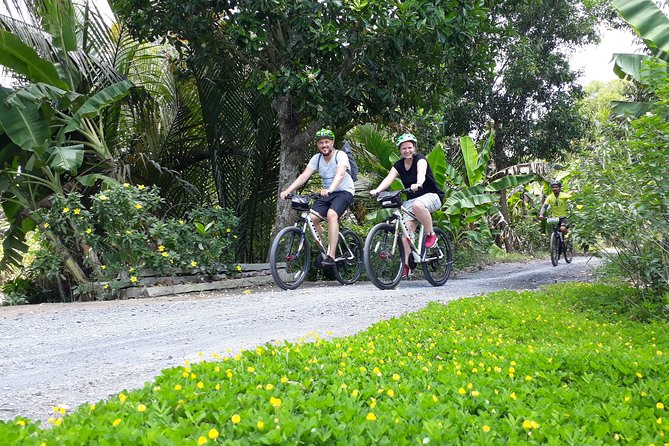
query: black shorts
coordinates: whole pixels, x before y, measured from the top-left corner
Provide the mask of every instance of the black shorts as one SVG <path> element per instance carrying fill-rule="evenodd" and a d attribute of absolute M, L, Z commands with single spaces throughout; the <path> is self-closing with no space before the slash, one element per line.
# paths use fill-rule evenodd
<path fill-rule="evenodd" d="M 344 191 L 336 191 L 325 197 L 321 197 L 315 200 L 310 210 L 322 219 L 326 219 L 328 210 L 333 209 L 340 218 L 343 214 L 353 202 L 353 196 L 350 192 Z"/>

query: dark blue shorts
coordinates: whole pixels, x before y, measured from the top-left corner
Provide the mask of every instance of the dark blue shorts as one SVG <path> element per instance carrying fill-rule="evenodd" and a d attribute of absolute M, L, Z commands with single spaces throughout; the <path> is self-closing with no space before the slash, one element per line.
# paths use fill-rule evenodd
<path fill-rule="evenodd" d="M 328 210 L 333 209 L 340 218 L 343 214 L 353 202 L 353 196 L 350 192 L 344 191 L 337 191 L 330 194 L 326 197 L 321 197 L 315 200 L 310 210 L 322 219 L 326 219 Z"/>

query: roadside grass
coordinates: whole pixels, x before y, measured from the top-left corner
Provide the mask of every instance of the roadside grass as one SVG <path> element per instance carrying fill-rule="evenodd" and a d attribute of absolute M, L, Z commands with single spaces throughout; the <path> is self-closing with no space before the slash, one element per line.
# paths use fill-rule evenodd
<path fill-rule="evenodd" d="M 611 311 L 600 303 L 624 298 L 631 288 L 597 284 L 562 284 L 531 292 L 500 292 L 445 304 L 434 303 L 420 311 L 379 323 L 354 336 L 327 340 L 312 337 L 298 343 L 268 344 L 230 358 L 215 356 L 215 362 L 202 361 L 167 370 L 141 390 L 125 391 L 93 405 L 83 405 L 69 415 L 55 407 L 52 429 L 39 429 L 39 424 L 22 418 L 0 424 L 0 436 L 6 444 L 45 445 L 118 444 L 202 445 L 293 444 L 399 445 L 434 444 L 525 444 L 580 445 L 627 444 L 662 445 L 668 442 L 665 432 L 669 419 L 669 333 L 665 322 L 632 322 L 624 312 Z"/>

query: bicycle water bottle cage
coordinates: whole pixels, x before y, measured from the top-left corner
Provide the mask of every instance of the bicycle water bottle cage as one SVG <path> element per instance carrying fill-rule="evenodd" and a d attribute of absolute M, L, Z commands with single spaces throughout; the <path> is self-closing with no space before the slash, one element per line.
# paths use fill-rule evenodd
<path fill-rule="evenodd" d="M 555 225 L 559 223 L 559 217 L 549 217 L 551 218 L 547 218 L 547 220 L 546 220 L 548 224 L 552 224 Z"/>
<path fill-rule="evenodd" d="M 401 191 L 392 191 L 390 192 L 383 192 L 379 193 L 377 200 L 382 208 L 399 208 L 402 203 L 402 198 Z"/>
<path fill-rule="evenodd" d="M 311 198 L 307 195 L 293 195 L 291 198 L 291 207 L 298 211 L 308 211 L 310 208 L 310 204 Z"/>

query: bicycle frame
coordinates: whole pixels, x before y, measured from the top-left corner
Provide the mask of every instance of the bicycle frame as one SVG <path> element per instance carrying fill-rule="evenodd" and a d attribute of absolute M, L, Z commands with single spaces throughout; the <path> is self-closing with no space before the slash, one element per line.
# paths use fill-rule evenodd
<path fill-rule="evenodd" d="M 391 216 L 386 219 L 386 222 L 390 224 L 394 221 L 395 230 L 395 234 L 392 247 L 392 253 L 394 254 L 399 238 L 399 234 L 408 239 L 410 252 L 416 264 L 431 260 L 433 260 L 424 258 L 425 253 L 422 250 L 423 244 L 419 243 L 418 247 L 409 235 L 410 233 L 404 220 L 403 213 L 406 213 L 417 221 L 416 215 L 402 205 L 399 209 L 394 209 Z M 421 223 L 417 240 L 423 240 L 424 232 L 424 228 Z"/>
<path fill-rule="evenodd" d="M 328 252 L 329 246 L 325 246 L 322 239 L 319 234 L 313 221 L 309 217 L 310 211 L 302 211 L 294 226 L 300 228 L 303 233 L 307 235 L 307 227 L 322 254 L 326 254 Z M 340 230 L 339 234 L 339 238 L 343 243 L 346 249 L 346 253 L 345 257 L 339 257 L 335 258 L 335 261 L 346 260 L 350 260 L 354 258 L 354 254 L 348 244 L 347 240 L 342 235 Z M 303 250 L 303 244 L 300 244 L 299 250 Z"/>

